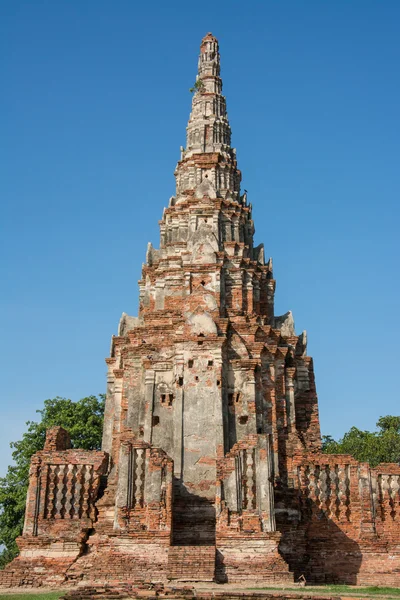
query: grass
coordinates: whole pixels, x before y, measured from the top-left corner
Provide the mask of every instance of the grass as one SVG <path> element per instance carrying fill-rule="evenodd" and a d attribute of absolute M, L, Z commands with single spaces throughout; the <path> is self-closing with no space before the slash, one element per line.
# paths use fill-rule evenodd
<path fill-rule="evenodd" d="M 37 592 L 14 594 L 3 594 L 5 593 L 0 594 L 0 600 L 27 600 L 31 599 L 40 600 L 58 600 L 61 596 L 65 594 L 65 591 L 61 590 L 57 592 L 53 591 L 51 592 L 43 592 L 37 593 Z"/>
<path fill-rule="evenodd" d="M 400 587 L 387 587 L 375 586 L 361 587 L 345 585 L 321 585 L 322 586 L 291 587 L 277 588 L 273 587 L 251 588 L 248 589 L 259 590 L 278 589 L 287 591 L 306 592 L 310 591 L 314 592 L 323 593 L 341 594 L 355 596 L 383 596 L 397 599 L 400 595 Z"/>
<path fill-rule="evenodd" d="M 362 587 L 343 585 L 321 585 L 321 586 L 291 587 L 276 587 L 270 586 L 266 587 L 248 588 L 246 589 L 264 591 L 273 590 L 278 590 L 283 593 L 287 591 L 302 592 L 314 592 L 320 594 L 349 595 L 355 597 L 359 596 L 364 597 L 384 596 L 388 600 L 399 600 L 400 596 L 400 588 L 374 586 Z M 17 594 L 0 594 L 0 600 L 57 600 L 66 593 L 63 589 L 59 591 L 43 592 L 38 593 L 35 591 Z"/>

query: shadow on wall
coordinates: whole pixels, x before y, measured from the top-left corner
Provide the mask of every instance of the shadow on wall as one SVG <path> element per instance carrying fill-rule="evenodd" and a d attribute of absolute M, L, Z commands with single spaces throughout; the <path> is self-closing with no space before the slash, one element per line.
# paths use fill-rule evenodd
<path fill-rule="evenodd" d="M 215 545 L 216 537 L 216 515 L 214 503 L 201 496 L 192 493 L 188 490 L 180 479 L 174 478 L 173 522 L 173 545 Z"/>
<path fill-rule="evenodd" d="M 322 509 L 312 500 L 297 490 L 289 489 L 284 492 L 292 499 L 291 507 L 286 500 L 285 508 L 279 498 L 280 492 L 276 500 L 276 520 L 277 530 L 282 533 L 279 551 L 293 572 L 296 580 L 303 574 L 306 578 L 307 582 L 321 584 L 341 584 L 356 585 L 362 561 L 362 554 L 359 544 L 348 536 L 344 530 L 352 528 L 348 515 L 343 516 L 344 521 L 338 523 L 328 515 L 328 511 Z"/>
<path fill-rule="evenodd" d="M 221 584 L 226 583 L 228 583 L 228 580 L 227 571 L 223 555 L 217 547 L 216 552 L 216 582 Z"/>

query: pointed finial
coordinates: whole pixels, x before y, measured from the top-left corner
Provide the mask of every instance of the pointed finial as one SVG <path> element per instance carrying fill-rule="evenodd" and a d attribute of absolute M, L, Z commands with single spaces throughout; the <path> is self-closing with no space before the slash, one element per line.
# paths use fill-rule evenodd
<path fill-rule="evenodd" d="M 233 198 L 239 202 L 241 173 L 237 168 L 236 152 L 231 146 L 231 132 L 226 107 L 226 101 L 222 93 L 222 81 L 220 75 L 220 60 L 218 40 L 210 31 L 203 38 L 200 45 L 200 52 L 198 62 L 198 70 L 195 82 L 190 90 L 192 94 L 192 108 L 186 131 L 186 144 L 185 149 L 181 151 L 181 156 L 175 173 L 177 184 L 176 203 L 184 202 L 188 189 L 197 197 L 195 192 L 208 177 L 211 182 L 207 194 L 210 199 L 211 188 L 215 197 Z"/>
<path fill-rule="evenodd" d="M 231 133 L 226 111 L 226 104 L 225 99 L 222 95 L 222 81 L 220 75 L 220 58 L 217 38 L 208 32 L 201 42 L 196 81 L 190 90 L 193 94 L 192 109 L 187 129 L 187 139 L 186 150 L 181 159 L 189 156 L 191 152 L 212 152 L 230 149 Z"/>
<path fill-rule="evenodd" d="M 214 41 L 218 43 L 218 41 L 216 37 L 210 32 L 209 32 L 203 37 L 202 42 L 202 43 L 210 40 Z"/>
<path fill-rule="evenodd" d="M 198 77 L 208 75 L 219 76 L 220 72 L 220 62 L 219 47 L 217 38 L 208 32 L 202 40 L 200 47 L 200 53 L 198 69 Z"/>

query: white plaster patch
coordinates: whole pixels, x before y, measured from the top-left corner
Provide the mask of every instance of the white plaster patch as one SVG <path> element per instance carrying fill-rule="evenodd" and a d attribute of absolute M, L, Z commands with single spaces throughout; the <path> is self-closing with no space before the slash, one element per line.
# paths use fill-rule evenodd
<path fill-rule="evenodd" d="M 191 328 L 194 333 L 198 335 L 202 333 L 205 334 L 217 334 L 217 328 L 215 323 L 210 314 L 206 312 L 200 313 L 187 313 L 187 321 Z"/>

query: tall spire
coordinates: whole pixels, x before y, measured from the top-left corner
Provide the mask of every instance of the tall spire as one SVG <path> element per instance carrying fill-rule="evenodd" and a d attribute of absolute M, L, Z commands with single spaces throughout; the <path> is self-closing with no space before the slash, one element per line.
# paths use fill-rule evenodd
<path fill-rule="evenodd" d="M 187 129 L 187 152 L 209 152 L 222 151 L 230 148 L 231 132 L 226 111 L 226 102 L 222 93 L 222 81 L 220 77 L 220 60 L 218 40 L 209 32 L 203 39 L 200 48 L 200 54 L 198 64 L 198 72 L 193 90 L 192 109 Z"/>
<path fill-rule="evenodd" d="M 176 201 L 181 202 L 206 179 L 213 188 L 216 197 L 240 200 L 240 172 L 237 168 L 236 155 L 236 150 L 231 147 L 231 131 L 226 110 L 226 101 L 222 93 L 222 81 L 220 75 L 220 59 L 218 41 L 210 32 L 201 41 L 197 75 L 193 89 L 192 108 L 187 128 L 186 143 L 186 149 L 181 147 L 181 157 L 175 173 L 177 186 Z"/>

